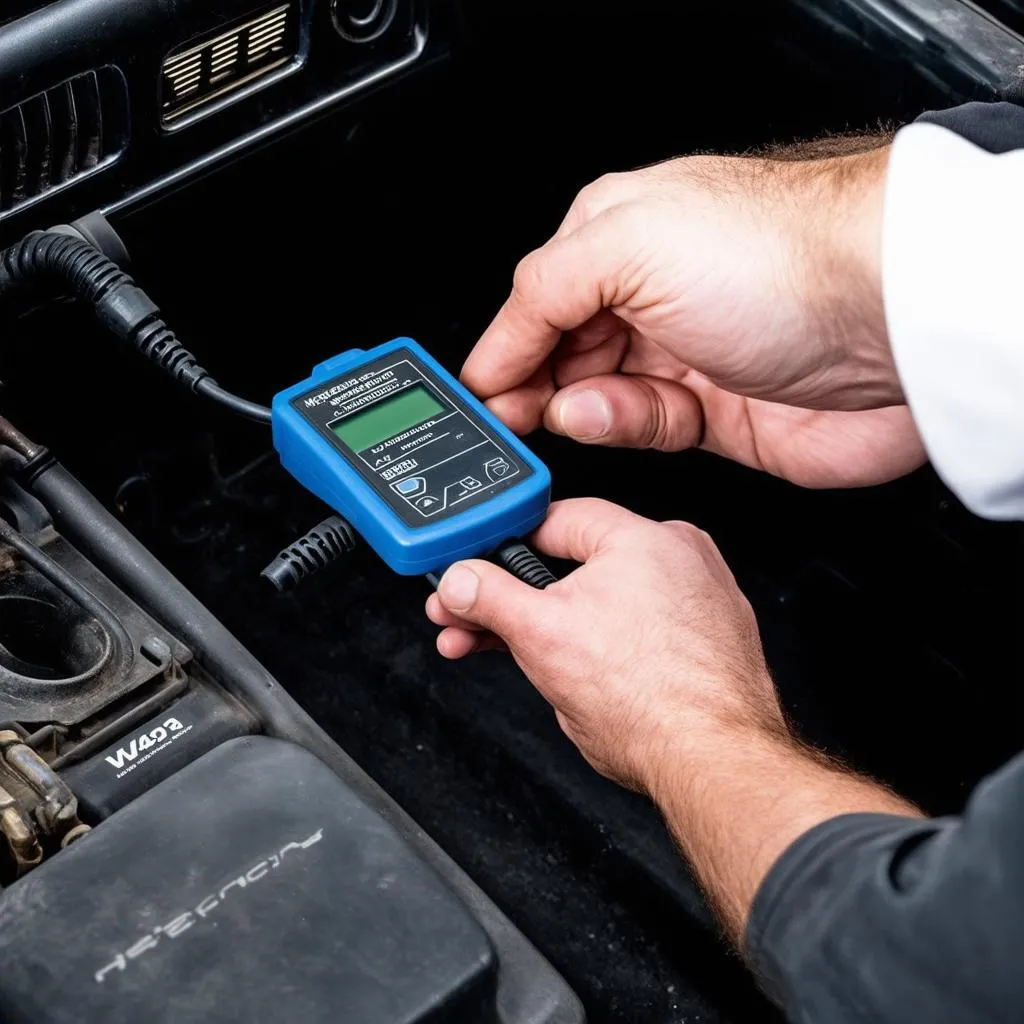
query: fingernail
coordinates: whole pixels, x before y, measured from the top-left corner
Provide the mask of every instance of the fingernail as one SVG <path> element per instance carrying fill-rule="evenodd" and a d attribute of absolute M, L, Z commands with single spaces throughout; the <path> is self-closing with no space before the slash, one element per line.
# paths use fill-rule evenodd
<path fill-rule="evenodd" d="M 559 408 L 559 418 L 561 426 L 565 433 L 572 437 L 583 440 L 593 440 L 603 437 L 611 427 L 612 411 L 607 399 L 598 390 L 586 389 L 569 395 L 562 402 Z"/>
<path fill-rule="evenodd" d="M 468 610 L 472 607 L 476 600 L 479 587 L 479 579 L 475 572 L 463 565 L 455 565 L 446 572 L 439 585 L 438 592 L 443 604 L 451 611 L 459 612 Z"/>

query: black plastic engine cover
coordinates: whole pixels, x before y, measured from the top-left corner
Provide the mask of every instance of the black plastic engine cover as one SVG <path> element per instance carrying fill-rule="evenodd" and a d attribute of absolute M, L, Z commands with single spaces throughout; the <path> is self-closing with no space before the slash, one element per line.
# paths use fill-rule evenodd
<path fill-rule="evenodd" d="M 94 831 L 1 894 L 0 913 L 0 1016 L 6 1022 L 281 1022 L 372 1024 L 493 1021 L 494 959 L 489 940 L 462 904 L 389 826 L 323 764 L 298 746 L 264 737 L 244 737 L 218 747 L 101 823 Z"/>

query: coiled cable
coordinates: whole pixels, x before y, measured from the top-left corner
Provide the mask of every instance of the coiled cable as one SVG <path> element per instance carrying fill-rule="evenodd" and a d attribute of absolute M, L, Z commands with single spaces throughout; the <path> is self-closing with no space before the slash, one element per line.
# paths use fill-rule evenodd
<path fill-rule="evenodd" d="M 232 395 L 218 385 L 190 351 L 181 344 L 160 315 L 159 309 L 131 277 L 104 254 L 83 239 L 57 232 L 35 232 L 0 254 L 0 301 L 19 291 L 44 289 L 54 296 L 68 295 L 80 299 L 93 307 L 100 322 L 119 338 L 128 342 L 168 374 L 191 390 L 253 420 L 267 423 L 271 422 L 271 409 Z"/>

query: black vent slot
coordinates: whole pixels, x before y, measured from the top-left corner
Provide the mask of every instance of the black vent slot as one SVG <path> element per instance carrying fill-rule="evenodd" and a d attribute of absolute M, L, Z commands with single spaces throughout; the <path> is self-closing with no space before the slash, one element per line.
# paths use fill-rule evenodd
<path fill-rule="evenodd" d="M 178 126 L 205 112 L 207 107 L 256 82 L 275 72 L 291 70 L 298 66 L 298 10 L 290 3 L 277 6 L 228 30 L 176 50 L 167 56 L 162 67 L 160 90 L 161 115 L 165 127 Z"/>
<path fill-rule="evenodd" d="M 129 135 L 126 85 L 121 73 L 113 67 L 105 67 L 73 78 L 0 112 L 0 216 L 45 196 L 113 163 L 124 152 Z"/>

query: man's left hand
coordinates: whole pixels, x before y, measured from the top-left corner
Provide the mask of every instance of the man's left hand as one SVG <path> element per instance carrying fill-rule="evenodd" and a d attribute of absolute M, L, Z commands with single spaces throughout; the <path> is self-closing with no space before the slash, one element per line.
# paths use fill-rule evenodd
<path fill-rule="evenodd" d="M 563 729 L 597 770 L 633 788 L 651 792 L 668 750 L 685 755 L 687 745 L 727 736 L 732 740 L 752 731 L 782 733 L 786 729 L 763 656 L 754 614 L 710 538 L 685 522 L 654 523 L 603 500 L 583 499 L 555 503 L 533 541 L 542 553 L 583 563 L 579 569 L 541 593 L 488 562 L 470 561 L 451 567 L 426 605 L 430 619 L 445 628 L 437 641 L 441 653 L 454 659 L 493 643 L 495 636 L 507 646 L 522 669 L 555 709 Z"/>

